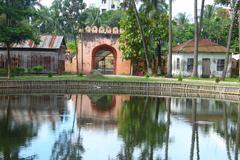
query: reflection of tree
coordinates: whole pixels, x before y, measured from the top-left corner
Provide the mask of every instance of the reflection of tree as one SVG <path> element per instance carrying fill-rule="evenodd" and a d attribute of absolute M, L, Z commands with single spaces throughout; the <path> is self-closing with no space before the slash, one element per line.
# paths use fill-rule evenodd
<path fill-rule="evenodd" d="M 0 153 L 2 152 L 3 155 L 5 160 L 18 159 L 23 158 L 19 156 L 20 147 L 25 146 L 26 146 L 30 139 L 37 135 L 37 128 L 31 124 L 24 124 L 22 125 L 18 124 L 12 120 L 11 107 L 10 101 L 10 97 L 8 97 L 8 102 L 6 116 L 2 117 L 4 118 L 0 120 Z M 32 157 L 27 157 L 33 159 L 34 159 L 35 156 L 30 156 Z"/>
<path fill-rule="evenodd" d="M 76 120 L 76 115 L 78 103 L 78 97 L 80 96 L 76 96 L 77 99 L 76 100 L 74 111 L 73 122 L 71 130 L 67 131 L 62 131 L 64 132 L 60 133 L 58 140 L 55 143 L 52 149 L 52 154 L 50 159 L 53 160 L 67 160 L 65 159 L 74 160 L 78 160 L 82 159 L 82 154 L 84 153 L 84 149 L 82 143 L 82 139 L 80 134 L 81 128 L 79 127 L 77 132 L 77 138 L 73 138 L 74 134 L 74 128 Z M 82 105 L 82 94 L 80 97 L 80 111 L 81 113 Z"/>
<path fill-rule="evenodd" d="M 141 151 L 139 159 L 153 159 L 153 155 L 154 149 L 158 147 L 162 147 L 165 141 L 166 137 L 166 124 L 163 122 L 159 122 L 156 117 L 157 113 L 155 113 L 159 111 L 158 107 L 155 108 L 157 102 L 156 99 L 144 98 L 136 97 L 132 97 L 130 102 L 124 102 L 123 107 L 122 105 L 122 110 L 118 118 L 118 127 L 119 134 L 123 140 L 124 144 L 123 149 L 119 155 L 119 159 L 126 159 L 130 160 L 133 159 L 133 152 L 136 147 L 140 149 Z"/>
<path fill-rule="evenodd" d="M 222 122 L 220 122 L 216 123 L 214 127 L 216 131 L 221 137 L 225 139 L 226 144 L 226 148 L 228 159 L 231 160 L 232 158 L 231 152 L 234 148 L 235 150 L 235 159 L 238 159 L 239 142 L 239 137 L 240 129 L 239 124 L 240 126 L 240 113 L 237 105 L 232 103 L 228 103 L 223 101 L 218 101 L 217 104 L 219 107 L 223 108 L 223 114 L 224 118 Z"/>
<path fill-rule="evenodd" d="M 197 101 L 196 99 L 192 99 L 192 136 L 191 143 L 190 156 L 190 160 L 193 160 L 194 155 L 195 141 L 196 143 L 197 158 L 198 160 L 200 159 L 199 150 L 199 139 L 198 130 L 197 115 L 197 111 L 196 109 L 197 105 Z"/>
<path fill-rule="evenodd" d="M 224 105 L 224 134 L 226 142 L 226 146 L 228 158 L 229 160 L 233 159 L 231 158 L 229 142 L 228 125 L 228 119 L 227 108 L 226 107 L 228 106 Z"/>
<path fill-rule="evenodd" d="M 114 96 L 112 95 L 89 95 L 89 97 L 91 100 L 92 105 L 97 109 L 100 111 L 108 111 L 113 106 Z"/>
<path fill-rule="evenodd" d="M 168 110 L 167 115 L 167 123 L 166 138 L 166 143 L 165 156 L 165 160 L 168 160 L 168 153 L 169 141 L 170 127 L 170 121 L 171 107 L 171 100 L 172 99 L 168 98 L 166 100 L 166 106 Z"/>
<path fill-rule="evenodd" d="M 240 104 L 238 104 L 238 113 L 237 128 L 236 138 L 235 153 L 235 160 L 238 160 L 238 154 L 240 139 Z"/>
<path fill-rule="evenodd" d="M 82 138 L 81 140 L 79 135 L 75 141 L 72 137 L 72 133 L 71 131 L 67 132 L 65 131 L 60 134 L 58 139 L 55 143 L 53 147 L 52 154 L 50 159 L 53 160 L 67 160 L 65 159 L 77 160 L 82 159 L 82 154 L 84 151 L 84 149 L 82 145 Z"/>

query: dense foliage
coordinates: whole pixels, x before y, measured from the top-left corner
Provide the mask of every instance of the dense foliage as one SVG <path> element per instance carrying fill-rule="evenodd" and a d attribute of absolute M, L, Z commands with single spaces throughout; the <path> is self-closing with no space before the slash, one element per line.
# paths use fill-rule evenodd
<path fill-rule="evenodd" d="M 10 50 L 12 45 L 18 43 L 20 43 L 26 40 L 30 39 L 36 42 L 36 44 L 39 40 L 36 32 L 30 22 L 31 17 L 35 15 L 35 10 L 34 6 L 37 4 L 37 0 L 17 0 L 19 1 L 11 0 L 0 0 L 0 43 L 4 43 L 3 44 L 7 49 L 7 54 L 8 74 L 8 78 L 10 78 L 10 74 L 11 61 Z"/>
<path fill-rule="evenodd" d="M 167 28 L 168 18 L 166 11 L 159 12 L 154 9 L 147 1 L 141 7 L 139 13 L 139 17 L 143 27 L 144 34 L 146 39 L 147 49 L 148 58 L 151 63 L 152 64 L 157 61 L 157 57 L 161 54 L 160 48 L 164 48 L 164 46 L 160 46 L 167 40 L 168 26 Z M 133 71 L 146 70 L 146 69 L 142 68 L 137 64 L 144 62 L 146 58 L 144 54 L 144 50 L 142 46 L 142 38 L 140 33 L 140 29 L 137 22 L 133 8 L 129 7 L 126 11 L 126 16 L 120 21 L 120 27 L 124 30 L 120 37 L 120 49 L 122 50 L 124 58 L 132 61 Z M 151 66 L 153 71 L 157 72 L 156 65 L 152 65 Z"/>

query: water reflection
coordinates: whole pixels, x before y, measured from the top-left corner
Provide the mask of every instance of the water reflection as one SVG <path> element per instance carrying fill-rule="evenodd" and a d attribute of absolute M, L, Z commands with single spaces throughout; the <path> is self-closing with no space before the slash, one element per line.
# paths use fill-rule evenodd
<path fill-rule="evenodd" d="M 224 101 L 219 101 L 204 99 L 180 98 L 169 97 L 165 98 L 157 97 L 133 97 L 125 95 L 100 95 L 92 94 L 90 95 L 39 95 L 31 96 L 27 95 L 9 96 L 0 96 L 0 159 L 49 159 L 53 160 L 76 159 L 110 159 L 129 160 L 138 159 L 142 160 L 175 159 L 220 159 L 239 160 L 240 138 L 240 104 Z"/>

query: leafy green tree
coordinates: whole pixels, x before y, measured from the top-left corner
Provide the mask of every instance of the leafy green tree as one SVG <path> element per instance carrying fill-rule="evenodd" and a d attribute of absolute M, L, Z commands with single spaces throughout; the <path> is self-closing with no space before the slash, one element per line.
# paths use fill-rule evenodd
<path fill-rule="evenodd" d="M 56 0 L 53 2 L 55 10 L 57 11 L 56 14 L 58 14 L 60 23 L 64 29 L 66 34 L 72 35 L 73 38 L 75 43 L 77 53 L 76 54 L 77 66 L 76 64 L 77 70 L 78 73 L 79 71 L 78 63 L 79 65 L 78 58 L 78 40 L 79 31 L 84 29 L 85 24 L 84 24 L 86 17 L 86 13 L 85 15 L 83 11 L 84 11 L 86 7 L 86 3 L 83 2 L 83 0 Z M 83 38 L 81 33 L 81 35 L 81 42 Z M 83 57 L 83 52 L 82 55 Z"/>
<path fill-rule="evenodd" d="M 186 12 L 182 13 L 178 13 L 178 14 L 174 19 L 174 21 L 178 24 L 176 25 L 182 26 L 188 24 L 189 24 L 190 21 L 187 14 L 186 13 Z"/>
<path fill-rule="evenodd" d="M 120 24 L 119 24 L 121 20 L 125 17 L 125 12 L 122 10 L 109 10 L 109 11 L 102 13 L 101 17 L 102 25 L 103 26 L 116 27 L 120 27 Z"/>
<path fill-rule="evenodd" d="M 239 11 L 240 1 L 238 0 L 215 0 L 216 3 L 219 4 L 230 6 L 232 10 L 231 21 L 228 34 L 227 46 L 227 50 L 226 54 L 225 61 L 224 69 L 222 73 L 221 80 L 225 80 L 226 75 L 227 73 L 229 61 L 229 56 L 231 47 L 231 43 L 233 35 L 234 24 L 238 24 L 236 23 L 235 23 L 237 19 L 236 16 L 237 18 L 238 9 Z"/>
<path fill-rule="evenodd" d="M 67 47 L 69 51 L 70 49 L 70 52 L 72 55 L 76 55 L 77 51 L 77 47 L 74 41 L 68 41 L 67 43 Z"/>
<path fill-rule="evenodd" d="M 88 8 L 84 11 L 87 17 L 85 23 L 87 26 L 95 26 L 100 27 L 102 24 L 102 19 L 101 17 L 99 8 L 91 7 L 89 8 Z"/>
<path fill-rule="evenodd" d="M 153 67 L 154 68 L 152 64 L 156 59 L 157 55 L 156 49 L 157 49 L 159 45 L 161 40 L 165 41 L 167 37 L 167 21 L 168 17 L 166 13 L 162 13 L 161 15 L 151 11 L 150 8 L 153 9 L 153 7 L 148 4 L 143 4 L 140 9 L 138 14 L 142 25 L 144 26 L 143 28 L 143 32 L 145 39 L 147 51 L 147 59 L 148 57 L 151 72 L 152 74 Z M 139 67 L 138 63 L 146 62 L 145 50 L 144 49 L 142 42 L 141 30 L 140 29 L 136 18 L 136 14 L 133 8 L 129 7 L 126 11 L 126 15 L 124 19 L 121 20 L 120 25 L 123 30 L 123 32 L 120 37 L 120 49 L 122 50 L 124 58 L 132 61 L 132 66 L 136 66 L 135 65 Z M 149 70 L 146 72 L 149 73 Z"/>
<path fill-rule="evenodd" d="M 35 0 L 0 0 L 0 43 L 3 43 L 7 50 L 8 78 L 9 80 L 10 78 L 11 59 L 10 52 L 11 48 L 13 44 L 20 43 L 26 40 L 30 39 L 36 42 L 36 44 L 39 40 L 39 36 L 38 38 L 37 33 L 31 25 L 30 26 L 29 19 L 35 14 L 35 10 L 34 5 L 35 5 L 37 1 Z"/>
<path fill-rule="evenodd" d="M 53 14 L 49 8 L 45 7 L 44 8 L 43 6 L 38 9 L 37 10 L 36 15 L 32 17 L 32 24 L 34 28 L 38 28 L 38 31 L 43 34 L 51 34 L 55 32 L 55 23 L 53 18 Z"/>
<path fill-rule="evenodd" d="M 173 45 L 180 44 L 191 39 L 193 39 L 194 35 L 193 34 L 194 32 L 194 28 L 193 24 L 191 24 L 186 13 L 180 13 L 174 18 L 173 29 Z"/>
<path fill-rule="evenodd" d="M 152 27 L 150 28 L 153 28 L 151 32 L 150 33 L 150 40 L 151 44 L 150 45 L 153 51 L 153 55 L 154 59 L 151 59 L 153 74 L 154 75 L 156 75 L 161 72 L 160 63 L 161 65 L 161 54 L 163 47 L 164 49 L 163 43 L 167 38 L 167 13 L 167 5 L 165 1 L 166 0 L 153 0 L 149 1 L 147 0 L 143 0 L 143 3 L 140 8 L 140 11 L 150 19 L 152 20 Z M 163 34 L 158 34 L 156 31 L 160 28 L 161 28 L 161 33 Z M 150 53 L 151 54 L 152 54 L 151 50 Z"/>
<path fill-rule="evenodd" d="M 230 19 L 229 14 L 227 10 L 223 8 L 214 8 L 213 6 L 209 6 L 207 5 L 205 9 L 205 13 L 203 21 L 203 27 L 202 36 L 205 37 L 206 37 L 224 46 L 226 46 L 227 42 L 226 43 L 226 38 L 228 34 L 229 25 L 230 23 Z"/>
<path fill-rule="evenodd" d="M 149 56 L 148 54 L 147 41 L 146 37 L 144 33 L 144 29 L 141 21 L 140 18 L 139 14 L 137 9 L 135 0 L 130 0 L 130 8 L 132 8 L 135 14 L 136 20 L 139 28 L 142 41 L 143 48 L 145 60 L 147 68 L 147 73 L 151 75 L 152 75 L 152 70 L 150 66 L 150 61 L 148 57 Z"/>

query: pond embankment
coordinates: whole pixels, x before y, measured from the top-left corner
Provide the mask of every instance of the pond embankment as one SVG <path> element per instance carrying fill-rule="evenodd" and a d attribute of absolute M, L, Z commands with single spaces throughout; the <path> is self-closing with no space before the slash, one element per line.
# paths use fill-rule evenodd
<path fill-rule="evenodd" d="M 81 80 L 83 81 L 75 80 L 59 80 L 45 81 L 41 81 L 33 80 L 35 81 L 23 80 L 2 80 L 0 83 L 0 94 L 26 93 L 88 93 L 104 93 L 121 94 L 156 95 L 171 94 L 181 95 L 187 95 L 192 94 L 197 96 L 201 95 L 203 96 L 210 97 L 207 95 L 213 95 L 217 96 L 221 99 L 222 96 L 227 97 L 225 96 L 231 97 L 233 96 L 240 100 L 240 86 L 225 86 L 220 84 L 216 85 L 202 84 L 192 84 L 181 82 L 140 82 L 118 81 L 105 81 L 97 80 L 99 81 L 87 80 Z"/>

